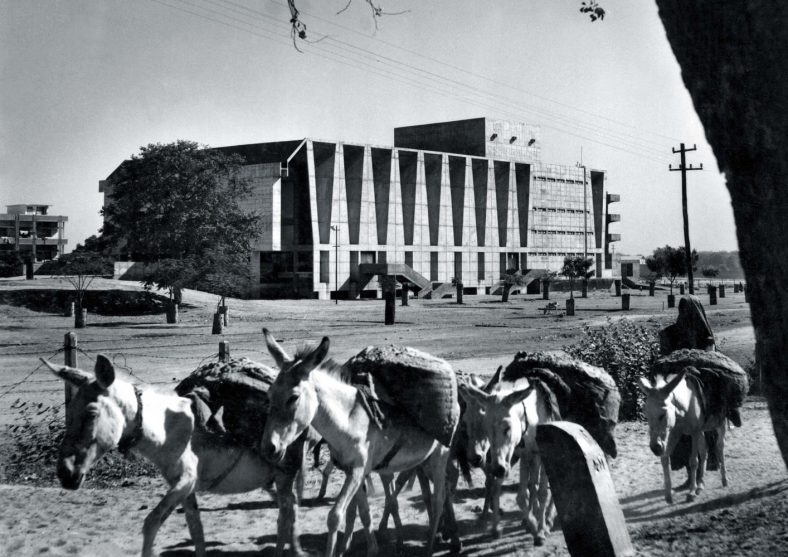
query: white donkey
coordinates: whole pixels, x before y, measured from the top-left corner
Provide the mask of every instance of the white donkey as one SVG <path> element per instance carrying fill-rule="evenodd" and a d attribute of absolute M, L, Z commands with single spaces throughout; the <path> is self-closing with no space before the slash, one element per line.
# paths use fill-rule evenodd
<path fill-rule="evenodd" d="M 325 336 L 317 348 L 300 350 L 292 358 L 285 352 L 268 330 L 263 329 L 269 351 L 281 370 L 269 391 L 270 409 L 261 444 L 262 450 L 274 460 L 284 457 L 286 449 L 311 424 L 326 441 L 337 464 L 347 475 L 334 506 L 328 514 L 328 535 L 325 556 L 330 557 L 344 552 L 351 534 L 352 521 L 348 520 L 348 511 L 354 499 L 367 535 L 367 554 L 377 554 L 377 542 L 372 531 L 367 498 L 362 486 L 365 477 L 371 472 L 389 475 L 424 465 L 433 484 L 427 555 L 432 555 L 436 535 L 446 495 L 446 474 L 449 450 L 418 427 L 407 422 L 395 422 L 380 430 L 372 421 L 360 400 L 358 389 L 342 376 L 341 369 L 321 365 L 329 350 L 329 339 Z M 344 529 L 344 537 L 338 542 L 338 533 Z"/>
<path fill-rule="evenodd" d="M 514 382 L 504 381 L 497 383 L 490 394 L 469 384 L 460 384 L 460 394 L 475 411 L 483 414 L 485 428 L 484 432 L 490 444 L 490 457 L 489 471 L 492 478 L 490 495 L 492 506 L 492 533 L 494 537 L 501 537 L 498 529 L 500 494 L 503 480 L 508 474 L 516 451 L 520 451 L 520 480 L 517 501 L 523 513 L 523 522 L 533 536 L 535 545 L 543 545 L 549 530 L 548 524 L 552 513 L 552 500 L 546 475 L 539 456 L 536 441 L 536 425 L 559 419 L 551 405 L 544 397 L 541 390 L 524 378 Z M 478 442 L 471 438 L 470 443 Z"/>
<path fill-rule="evenodd" d="M 646 397 L 644 407 L 650 430 L 650 448 L 655 455 L 661 458 L 663 469 L 666 502 L 673 504 L 670 457 L 682 435 L 691 435 L 692 443 L 689 459 L 689 489 L 687 500 L 692 502 L 704 487 L 703 478 L 708 450 L 704 436 L 704 431 L 717 431 L 718 435 L 714 448 L 719 463 L 723 488 L 728 485 L 728 481 L 723 453 L 727 419 L 721 413 L 715 413 L 710 416 L 704 413 L 700 395 L 697 391 L 694 382 L 688 382 L 685 375 L 694 368 L 686 367 L 680 373 L 666 378 L 658 374 L 653 384 L 647 378 L 641 378 L 640 387 Z"/>
<path fill-rule="evenodd" d="M 170 487 L 164 497 L 146 517 L 143 528 L 143 557 L 151 557 L 154 553 L 154 541 L 160 526 L 179 504 L 183 506 L 188 527 L 198 557 L 206 556 L 206 547 L 195 492 L 239 493 L 261 488 L 269 489 L 273 481 L 276 485 L 279 513 L 276 554 L 281 555 L 288 536 L 295 554 L 302 554 L 296 524 L 296 500 L 293 491 L 294 478 L 300 467 L 301 447 L 289 454 L 285 466 L 275 467 L 250 449 L 213 444 L 195 429 L 191 401 L 174 393 L 160 393 L 149 389 L 141 390 L 116 376 L 113 364 L 104 355 L 97 355 L 94 375 L 77 369 L 44 362 L 59 378 L 79 388 L 67 407 L 68 417 L 56 471 L 65 489 L 78 489 L 94 463 L 108 450 L 119 447 L 133 450 L 153 462 L 161 472 Z"/>

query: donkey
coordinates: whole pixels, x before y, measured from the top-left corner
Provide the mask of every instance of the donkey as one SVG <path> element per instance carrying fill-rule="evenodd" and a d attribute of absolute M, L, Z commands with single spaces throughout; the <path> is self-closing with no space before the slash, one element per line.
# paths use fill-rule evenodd
<path fill-rule="evenodd" d="M 658 375 L 652 384 L 647 378 L 641 378 L 639 387 L 645 395 L 644 411 L 648 421 L 650 433 L 650 448 L 655 455 L 661 458 L 663 469 L 666 503 L 673 504 L 670 457 L 683 434 L 691 437 L 692 443 L 689 459 L 689 490 L 686 501 L 693 501 L 705 486 L 703 478 L 708 450 L 704 436 L 705 431 L 717 431 L 717 440 L 713 447 L 719 464 L 723 488 L 727 486 L 728 482 L 723 454 L 724 448 L 724 439 L 727 423 L 725 415 L 718 412 L 706 416 L 698 388 L 694 381 L 687 381 L 687 374 L 695 368 L 688 366 L 679 373 L 668 378 Z"/>
<path fill-rule="evenodd" d="M 206 546 L 195 493 L 201 490 L 224 494 L 245 492 L 260 488 L 268 489 L 275 483 L 279 509 L 276 555 L 282 555 L 287 537 L 296 555 L 302 555 L 296 521 L 297 504 L 293 490 L 294 479 L 300 468 L 301 447 L 296 444 L 279 466 L 271 465 L 250 449 L 212 443 L 212 436 L 196 429 L 190 399 L 171 393 L 161 393 L 151 390 L 141 390 L 116 376 L 114 366 L 106 356 L 97 355 L 94 375 L 75 368 L 54 365 L 42 360 L 57 376 L 79 389 L 68 404 L 68 417 L 57 466 L 57 473 L 64 489 L 78 490 L 92 466 L 109 449 L 133 450 L 153 462 L 169 484 L 169 490 L 144 521 L 142 557 L 151 557 L 154 553 L 155 538 L 161 525 L 178 505 L 182 505 L 197 557 L 206 556 Z"/>
<path fill-rule="evenodd" d="M 374 424 L 361 402 L 358 389 L 347 381 L 337 366 L 321 365 L 329 350 L 329 339 L 325 336 L 316 348 L 303 348 L 290 358 L 268 330 L 263 330 L 268 349 L 281 371 L 268 392 L 271 405 L 261 444 L 263 452 L 275 461 L 283 458 L 287 447 L 311 424 L 327 442 L 337 466 L 345 472 L 346 478 L 334 506 L 328 514 L 328 535 L 325 556 L 330 557 L 344 552 L 351 535 L 352 523 L 347 516 L 351 503 L 355 500 L 366 533 L 368 555 L 376 555 L 378 546 L 372 530 L 366 493 L 361 488 L 365 477 L 372 471 L 389 475 L 424 464 L 434 485 L 431 497 L 431 512 L 427 554 L 432 556 L 437 528 L 442 514 L 446 490 L 446 470 L 450 451 L 409 421 L 397 421 L 381 429 Z M 338 542 L 338 530 L 344 530 L 343 538 Z"/>
<path fill-rule="evenodd" d="M 515 452 L 520 452 L 520 482 L 517 499 L 518 504 L 523 512 L 523 522 L 533 536 L 535 545 L 543 545 L 549 530 L 548 524 L 552 513 L 552 501 L 547 480 L 536 445 L 536 426 L 559 418 L 556 411 L 544 396 L 541 388 L 536 388 L 536 380 L 531 385 L 525 378 L 514 382 L 504 381 L 497 383 L 490 393 L 467 384 L 460 384 L 460 394 L 470 406 L 475 406 L 477 412 L 483 412 L 485 429 L 483 433 L 490 442 L 490 458 L 489 471 L 492 478 L 490 496 L 492 507 L 492 533 L 495 538 L 501 537 L 498 529 L 500 493 L 503 480 L 509 473 Z"/>

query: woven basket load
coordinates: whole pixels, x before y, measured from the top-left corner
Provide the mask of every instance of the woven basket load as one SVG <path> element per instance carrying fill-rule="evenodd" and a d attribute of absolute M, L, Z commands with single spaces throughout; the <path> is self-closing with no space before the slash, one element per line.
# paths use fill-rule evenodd
<path fill-rule="evenodd" d="M 392 403 L 412 419 L 415 424 L 445 446 L 450 446 L 459 420 L 459 406 L 456 376 L 450 365 L 444 360 L 412 348 L 391 345 L 379 347 L 367 347 L 345 364 L 346 371 L 350 373 L 352 382 L 364 382 L 363 376 L 369 375 L 373 378 L 377 391 L 383 390 Z"/>
<path fill-rule="evenodd" d="M 562 419 L 577 423 L 585 428 L 601 447 L 605 453 L 615 458 L 617 453 L 614 431 L 617 423 L 621 398 L 614 380 L 605 370 L 572 357 L 564 351 L 544 351 L 540 352 L 519 352 L 503 372 L 502 379 L 509 382 L 535 375 L 535 370 L 544 369 L 554 373 L 562 382 L 551 385 L 549 374 L 540 373 L 538 377 L 554 389 L 561 411 Z"/>
<path fill-rule="evenodd" d="M 248 447 L 256 447 L 262 436 L 269 408 L 268 389 L 275 379 L 277 372 L 268 367 L 245 358 L 232 359 L 227 362 L 210 362 L 200 366 L 176 386 L 175 390 L 178 395 L 195 398 L 209 407 L 214 419 L 220 421 L 219 427 L 225 430 L 228 441 Z M 199 424 L 206 428 L 208 424 Z"/>
<path fill-rule="evenodd" d="M 696 349 L 682 349 L 673 352 L 657 360 L 653 369 L 653 374 L 665 376 L 678 373 L 687 367 L 693 367 L 698 371 L 697 375 L 703 386 L 712 413 L 719 412 L 725 415 L 728 409 L 733 409 L 741 407 L 749 389 L 749 380 L 747 374 L 742 367 L 730 358 L 719 352 L 707 351 Z"/>

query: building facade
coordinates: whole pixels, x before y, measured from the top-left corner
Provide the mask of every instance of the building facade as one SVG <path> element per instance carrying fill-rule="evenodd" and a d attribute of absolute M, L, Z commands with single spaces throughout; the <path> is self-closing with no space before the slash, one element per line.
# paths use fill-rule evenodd
<path fill-rule="evenodd" d="M 68 216 L 48 215 L 49 206 L 33 204 L 6 205 L 6 212 L 0 215 L 0 250 L 16 250 L 23 259 L 33 258 L 33 262 L 51 260 L 63 254 L 67 241 L 65 237 L 65 223 L 68 219 Z"/>
<path fill-rule="evenodd" d="M 245 156 L 247 177 L 253 182 L 253 193 L 243 204 L 263 217 L 262 230 L 254 245 L 250 263 L 254 279 L 251 294 L 260 297 L 297 295 L 323 298 L 373 296 L 380 292 L 379 276 L 387 274 L 408 282 L 424 294 L 441 284 L 460 279 L 468 292 L 485 292 L 496 286 L 504 273 L 516 269 L 560 270 L 565 255 L 586 255 L 594 259 L 596 277 L 612 277 L 611 243 L 621 239 L 609 227 L 621 218 L 607 209 L 619 197 L 607 193 L 605 171 L 542 163 L 538 126 L 478 117 L 471 120 L 395 128 L 394 146 L 377 146 L 311 139 L 234 146 L 221 149 Z M 106 203 L 111 202 L 111 178 L 100 183 Z"/>

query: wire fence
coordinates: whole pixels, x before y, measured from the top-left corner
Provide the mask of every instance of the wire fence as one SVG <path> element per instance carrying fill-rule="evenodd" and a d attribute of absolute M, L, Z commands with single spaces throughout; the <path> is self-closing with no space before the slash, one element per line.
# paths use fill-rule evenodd
<path fill-rule="evenodd" d="M 79 358 L 89 362 L 91 368 L 95 363 L 96 357 L 92 352 L 76 345 L 76 334 L 74 345 L 69 346 L 68 340 L 64 341 L 64 345 L 46 356 L 38 352 L 23 355 L 38 355 L 39 363 L 33 367 L 18 380 L 8 383 L 0 384 L 0 400 L 13 395 L 33 393 L 53 393 L 61 390 L 62 380 L 49 372 L 43 360 L 55 363 L 54 359 L 61 354 L 65 355 L 66 366 L 69 360 L 68 352 L 72 349 L 73 353 L 70 361 L 75 362 Z M 223 340 L 219 345 L 219 351 L 204 356 L 198 359 L 179 355 L 163 355 L 147 353 L 143 356 L 122 352 L 102 353 L 110 359 L 114 366 L 136 381 L 148 385 L 156 385 L 171 384 L 173 380 L 153 380 L 142 377 L 131 363 L 136 359 L 149 358 L 184 362 L 185 360 L 197 362 L 189 369 L 195 369 L 212 360 L 230 359 L 229 342 Z M 40 384 L 52 384 L 52 389 L 23 389 L 24 385 L 38 385 Z M 197 346 L 190 344 L 174 344 L 156 348 L 171 349 L 175 347 L 184 347 Z M 250 348 L 245 352 L 253 352 L 263 354 L 268 354 L 260 349 Z M 36 377 L 37 373 L 43 368 L 47 376 Z M 83 364 L 72 367 L 89 367 Z"/>

